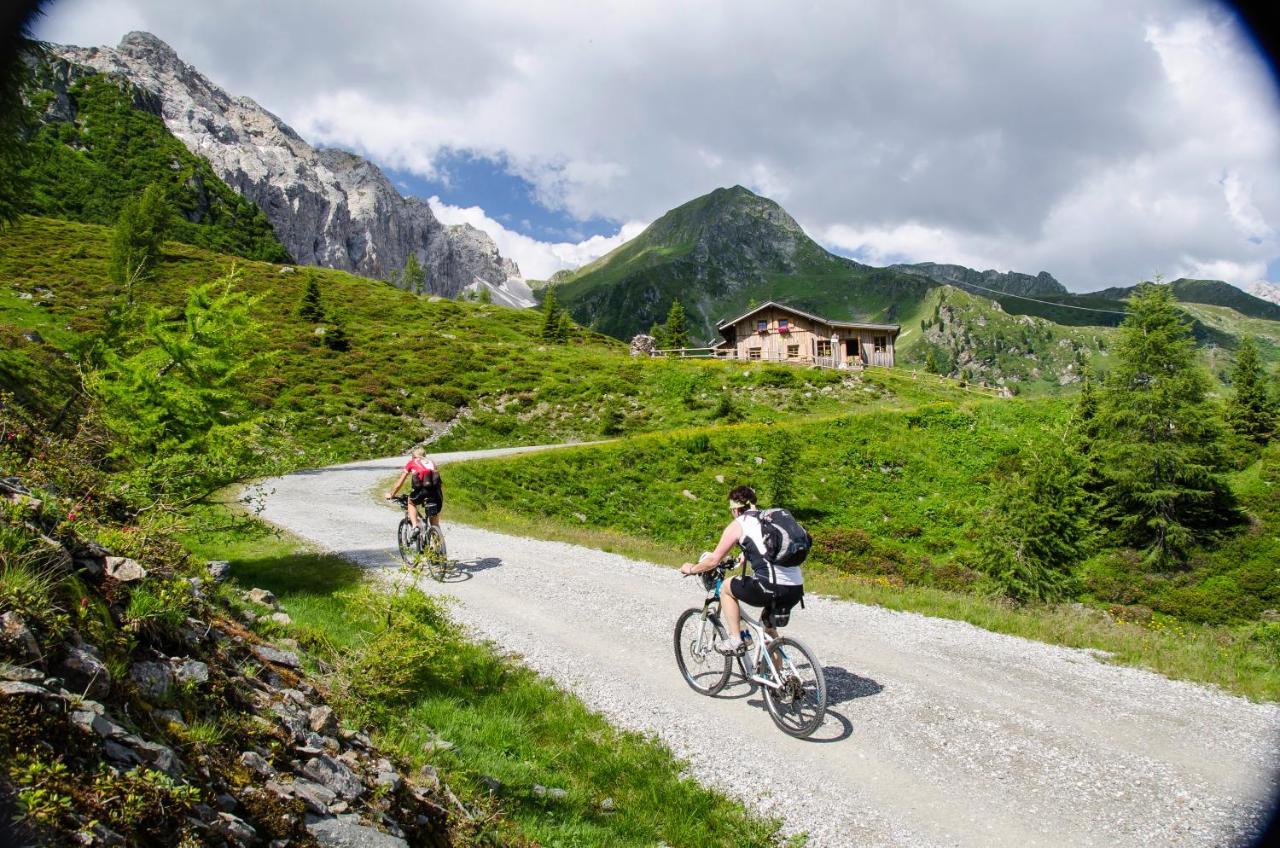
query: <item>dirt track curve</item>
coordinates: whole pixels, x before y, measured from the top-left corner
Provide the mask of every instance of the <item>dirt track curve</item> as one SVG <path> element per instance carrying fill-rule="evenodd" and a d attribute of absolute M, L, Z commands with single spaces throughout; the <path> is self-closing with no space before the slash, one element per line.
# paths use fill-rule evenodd
<path fill-rule="evenodd" d="M 690 763 L 691 774 L 746 801 L 763 814 L 782 817 L 787 832 L 808 831 L 811 846 L 1200 846 L 1241 844 L 1262 816 L 1280 759 L 1280 710 L 1135 669 L 1104 664 L 1089 653 L 991 633 L 967 624 L 811 596 L 788 630 L 815 649 L 825 666 L 832 704 L 826 724 L 808 742 L 791 739 L 774 728 L 757 693 L 732 685 L 718 698 L 704 698 L 686 687 L 673 662 L 670 633 L 680 610 L 701 603 L 699 588 L 670 569 L 572 545 L 525 539 L 450 523 L 446 506 L 444 525 L 451 556 L 463 563 L 463 580 L 423 588 L 459 599 L 456 614 L 463 622 L 571 690 L 617 725 L 655 734 Z M 395 566 L 394 537 L 397 515 L 370 492 L 402 467 L 403 458 L 385 458 L 298 473 L 266 482 L 265 519 L 373 570 Z M 433 455 L 440 464 L 513 450 Z"/>

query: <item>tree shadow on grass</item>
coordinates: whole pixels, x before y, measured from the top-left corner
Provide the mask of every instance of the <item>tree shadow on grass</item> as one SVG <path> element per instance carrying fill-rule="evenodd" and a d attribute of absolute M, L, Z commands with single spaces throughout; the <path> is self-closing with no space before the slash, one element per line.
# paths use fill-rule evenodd
<path fill-rule="evenodd" d="M 305 552 L 281 556 L 237 559 L 231 560 L 231 578 L 241 589 L 260 588 L 269 590 L 278 596 L 299 595 L 327 596 L 358 585 L 363 580 L 363 571 L 359 566 L 333 555 Z"/>

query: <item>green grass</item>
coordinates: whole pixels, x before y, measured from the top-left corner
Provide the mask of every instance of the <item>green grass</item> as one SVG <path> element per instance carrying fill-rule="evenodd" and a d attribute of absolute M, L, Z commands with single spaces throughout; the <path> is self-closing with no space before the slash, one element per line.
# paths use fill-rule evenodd
<path fill-rule="evenodd" d="M 1061 422 L 1069 407 L 1063 400 L 986 401 L 864 413 L 825 420 L 731 427 L 638 437 L 621 442 L 516 458 L 476 461 L 448 467 L 451 519 L 514 533 L 581 544 L 668 565 L 690 560 L 713 544 L 727 519 L 724 496 L 735 484 L 755 485 L 767 506 L 776 481 L 771 465 L 780 439 L 790 438 L 800 450 L 786 504 L 814 534 L 815 548 L 806 567 L 809 588 L 847 599 L 963 620 L 996 631 L 1114 654 L 1116 661 L 1148 667 L 1174 677 L 1214 684 L 1252 698 L 1280 700 L 1280 624 L 1257 620 L 1262 610 L 1280 608 L 1280 498 L 1280 445 L 1274 445 L 1229 480 L 1251 520 L 1248 528 L 1196 553 L 1184 568 L 1158 573 L 1142 571 L 1130 551 L 1105 551 L 1079 567 L 1080 605 L 1014 606 L 996 596 L 977 564 L 977 542 L 988 519 L 988 485 L 1022 446 Z"/>
<path fill-rule="evenodd" d="M 256 313 L 270 347 L 266 361 L 242 383 L 243 394 L 280 437 L 271 470 L 282 470 L 399 452 L 451 422 L 457 425 L 438 447 L 455 449 L 592 440 L 602 436 L 604 410 L 618 411 L 618 436 L 711 423 L 723 394 L 731 395 L 739 418 L 760 422 L 961 395 L 953 389 L 923 387 L 896 373 L 869 383 L 831 372 L 778 366 L 749 367 L 723 362 L 634 359 L 620 343 L 578 328 L 570 344 L 543 344 L 540 313 L 488 305 L 419 298 L 385 283 L 330 270 L 306 268 L 282 274 L 280 266 L 234 259 L 173 242 L 167 243 L 157 282 L 140 295 L 148 302 L 176 311 L 191 286 L 220 278 L 234 264 L 241 272 L 236 285 L 260 297 Z M 102 325 L 104 310 L 119 294 L 107 279 L 108 231 L 103 227 L 29 217 L 5 233 L 0 253 L 0 334 L 8 343 L 0 357 L 0 387 L 19 393 L 28 404 L 54 411 L 75 392 L 75 367 L 63 354 L 80 350 Z M 330 321 L 342 324 L 352 344 L 343 354 L 326 349 L 313 324 L 296 314 L 308 281 L 316 280 Z"/>
<path fill-rule="evenodd" d="M 546 845 L 601 846 L 651 846 L 663 842 L 673 845 L 744 846 L 777 844 L 776 824 L 748 815 L 741 806 L 681 776 L 682 764 L 653 738 L 614 729 L 570 695 L 488 647 L 445 637 L 445 650 L 430 661 L 446 671 L 420 681 L 406 697 L 370 710 L 378 719 L 376 742 L 415 768 L 428 763 L 442 770 L 442 778 L 475 804 L 487 804 L 481 776 L 495 777 L 503 784 L 497 805 L 524 838 Z M 273 591 L 295 621 L 289 633 L 325 659 L 358 648 L 385 628 L 381 592 L 367 584 L 358 568 L 335 556 L 315 553 L 296 541 L 215 506 L 201 510 L 186 541 L 198 556 L 232 560 L 232 577 L 241 588 L 260 587 Z M 457 746 L 446 753 L 425 754 L 422 747 L 437 735 Z M 567 790 L 563 801 L 536 797 L 534 784 Z M 605 797 L 614 799 L 618 811 L 606 815 L 598 806 Z"/>

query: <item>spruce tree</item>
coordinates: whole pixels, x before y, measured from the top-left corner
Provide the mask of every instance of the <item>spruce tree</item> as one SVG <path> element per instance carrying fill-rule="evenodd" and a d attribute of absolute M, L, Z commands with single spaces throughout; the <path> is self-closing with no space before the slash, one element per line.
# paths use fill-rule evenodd
<path fill-rule="evenodd" d="M 299 316 L 305 320 L 317 323 L 324 322 L 325 314 L 322 304 L 318 283 L 314 277 L 309 277 L 298 312 Z"/>
<path fill-rule="evenodd" d="M 563 329 L 561 323 L 561 308 L 556 301 L 556 289 L 547 286 L 547 295 L 543 299 L 543 342 L 558 342 Z"/>
<path fill-rule="evenodd" d="M 991 507 L 986 514 L 979 543 L 979 566 L 1004 595 L 1022 602 L 1059 600 L 1072 594 L 1072 566 L 1084 557 L 1090 536 L 1090 504 L 1082 484 L 1083 463 L 1057 438 L 1023 451 L 1013 472 L 995 482 Z"/>
<path fill-rule="evenodd" d="M 1275 433 L 1277 416 L 1274 400 L 1270 397 L 1266 384 L 1266 376 L 1260 364 L 1256 342 L 1252 336 L 1244 336 L 1237 352 L 1236 361 L 1231 375 L 1233 394 L 1228 406 L 1227 416 L 1231 426 L 1239 435 L 1259 444 L 1265 444 Z"/>
<path fill-rule="evenodd" d="M 573 332 L 574 323 L 567 312 L 562 311 L 559 316 L 556 329 L 555 340 L 558 343 L 569 343 Z"/>
<path fill-rule="evenodd" d="M 667 319 L 665 323 L 666 333 L 671 348 L 688 348 L 689 340 L 686 324 L 686 315 L 681 303 L 678 299 L 673 301 L 668 313 Z"/>
<path fill-rule="evenodd" d="M 649 333 L 655 340 L 655 349 L 661 351 L 670 349 L 672 346 L 667 330 L 666 323 L 656 324 L 651 326 Z"/>
<path fill-rule="evenodd" d="M 798 474 L 800 448 L 795 436 L 790 430 L 779 428 L 770 433 L 766 454 L 765 479 L 764 492 L 771 506 L 783 506 L 791 500 L 794 494 L 794 484 Z"/>
<path fill-rule="evenodd" d="M 1113 350 L 1116 363 L 1098 396 L 1097 439 L 1092 453 L 1105 518 L 1122 542 L 1145 550 L 1149 566 L 1164 567 L 1184 559 L 1191 546 L 1216 528 L 1239 519 L 1227 485 L 1218 474 L 1222 467 L 1221 432 L 1214 410 L 1207 400 L 1207 380 L 1196 360 L 1194 341 L 1167 285 L 1142 284 L 1128 302 L 1129 314 L 1120 327 L 1120 338 Z"/>
<path fill-rule="evenodd" d="M 426 276 L 425 271 L 418 259 L 416 253 L 411 252 L 408 256 L 401 274 L 402 285 L 410 292 L 416 294 L 421 294 L 425 293 Z"/>
<path fill-rule="evenodd" d="M 126 306 L 132 306 L 136 287 L 154 277 L 154 270 L 159 261 L 163 242 L 166 238 L 171 211 L 162 185 L 156 183 L 148 187 L 140 197 L 126 203 L 121 211 L 112 234 L 109 267 L 109 278 L 124 290 Z"/>
<path fill-rule="evenodd" d="M 347 352 L 350 348 L 350 342 L 348 337 L 342 324 L 334 321 L 326 330 L 323 340 L 326 347 L 336 352 Z"/>

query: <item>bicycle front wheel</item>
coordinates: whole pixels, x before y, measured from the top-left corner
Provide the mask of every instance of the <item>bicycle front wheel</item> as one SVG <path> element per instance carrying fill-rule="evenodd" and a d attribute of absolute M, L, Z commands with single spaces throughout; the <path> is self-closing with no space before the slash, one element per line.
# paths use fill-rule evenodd
<path fill-rule="evenodd" d="M 714 695 L 724 687 L 730 677 L 732 658 L 716 651 L 713 646 L 717 630 L 711 619 L 705 616 L 703 608 L 691 608 L 682 613 L 677 622 L 674 634 L 674 648 L 679 669 L 689 686 L 701 694 Z"/>
<path fill-rule="evenodd" d="M 763 686 L 763 694 L 769 714 L 777 726 L 789 735 L 799 738 L 808 737 L 822 724 L 827 704 L 827 692 L 823 669 L 815 654 L 801 642 L 788 636 L 772 642 L 770 652 L 778 663 L 779 687 Z"/>
<path fill-rule="evenodd" d="M 427 560 L 431 576 L 438 582 L 443 581 L 448 574 L 449 566 L 446 543 L 442 533 L 435 525 L 428 525 L 425 542 L 423 548 L 423 553 Z"/>
<path fill-rule="evenodd" d="M 407 517 L 402 519 L 398 527 L 397 534 L 398 547 L 401 558 L 405 564 L 412 564 L 417 554 L 413 532 L 413 525 Z"/>

